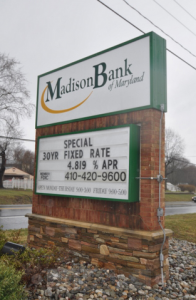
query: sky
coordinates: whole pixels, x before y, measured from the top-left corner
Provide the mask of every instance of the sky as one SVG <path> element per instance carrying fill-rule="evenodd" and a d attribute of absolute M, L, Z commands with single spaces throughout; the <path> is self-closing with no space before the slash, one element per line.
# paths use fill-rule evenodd
<path fill-rule="evenodd" d="M 0 52 L 7 54 L 20 62 L 27 81 L 27 87 L 31 93 L 30 101 L 36 105 L 37 76 L 44 73 L 88 56 L 126 41 L 142 35 L 140 31 L 128 23 L 106 7 L 101 2 L 108 6 L 141 30 L 146 33 L 153 31 L 162 37 L 166 39 L 168 49 L 187 62 L 191 67 L 167 50 L 167 92 L 168 110 L 166 114 L 166 128 L 170 128 L 182 137 L 185 147 L 184 157 L 196 164 L 196 61 L 196 0 L 126 0 L 133 8 L 127 5 L 124 0 L 68 0 L 0 0 Z M 22 119 L 21 123 L 24 133 L 23 138 L 35 140 L 35 113 L 31 119 Z M 35 150 L 35 142 L 23 142 L 26 149 Z M 148 18 L 151 22 L 144 18 Z"/>

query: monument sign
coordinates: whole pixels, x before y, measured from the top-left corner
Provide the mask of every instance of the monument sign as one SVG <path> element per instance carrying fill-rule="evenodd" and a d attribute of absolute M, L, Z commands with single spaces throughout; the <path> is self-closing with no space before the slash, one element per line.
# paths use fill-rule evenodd
<path fill-rule="evenodd" d="M 38 76 L 36 127 L 36 155 L 35 184 L 32 207 L 32 214 L 28 214 L 29 220 L 29 229 L 28 242 L 30 247 L 45 247 L 58 246 L 78 257 L 96 266 L 114 270 L 118 273 L 133 276 L 147 285 L 153 285 L 161 280 L 161 271 L 166 280 L 169 276 L 168 249 L 168 241 L 171 231 L 165 229 L 166 241 L 163 246 L 163 234 L 159 223 L 164 227 L 164 182 L 156 179 L 164 174 L 165 163 L 164 148 L 164 114 L 167 110 L 166 79 L 166 41 L 153 31 L 137 38 Z"/>

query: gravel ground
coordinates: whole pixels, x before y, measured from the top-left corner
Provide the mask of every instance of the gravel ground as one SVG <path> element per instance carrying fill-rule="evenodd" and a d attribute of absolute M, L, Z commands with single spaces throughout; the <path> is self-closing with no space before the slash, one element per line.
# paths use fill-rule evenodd
<path fill-rule="evenodd" d="M 31 278 L 32 283 L 30 287 L 28 288 L 29 294 L 28 300 L 37 299 L 72 300 L 70 299 L 85 300 L 90 300 L 94 299 L 105 300 L 114 300 L 112 299 L 122 300 L 126 299 L 129 300 L 140 299 L 157 300 L 161 299 L 165 300 L 172 299 L 196 299 L 196 244 L 185 241 L 181 241 L 176 239 L 171 239 L 169 250 L 170 276 L 164 287 L 160 282 L 152 288 L 141 283 L 131 276 L 128 278 L 123 275 L 116 275 L 112 270 L 100 269 L 96 268 L 92 265 L 81 260 L 81 258 L 75 259 L 71 261 L 63 262 L 55 269 L 44 271 L 40 274 L 36 274 Z"/>

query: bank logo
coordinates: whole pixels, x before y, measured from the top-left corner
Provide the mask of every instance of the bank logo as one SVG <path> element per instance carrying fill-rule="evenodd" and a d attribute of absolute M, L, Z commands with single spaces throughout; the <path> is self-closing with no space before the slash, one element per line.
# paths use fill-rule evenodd
<path fill-rule="evenodd" d="M 44 110 L 49 113 L 55 114 L 64 113 L 75 109 L 84 103 L 91 95 L 93 91 L 81 102 L 78 104 L 72 107 L 65 109 L 59 110 L 55 110 L 51 109 L 46 105 L 44 101 L 44 97 L 45 93 L 48 88 L 48 87 L 47 85 L 43 92 L 41 98 L 41 105 Z M 47 100 L 46 101 L 47 103 Z"/>
<path fill-rule="evenodd" d="M 112 70 L 107 71 L 107 64 L 104 62 L 93 66 L 94 70 L 94 76 L 87 77 L 80 80 L 76 80 L 70 77 L 68 83 L 64 85 L 61 81 L 63 77 L 59 77 L 56 82 L 56 84 L 53 89 L 51 81 L 46 82 L 47 85 L 43 91 L 41 97 L 41 105 L 44 110 L 49 113 L 54 114 L 66 113 L 79 107 L 89 99 L 93 92 L 92 90 L 87 97 L 77 104 L 68 108 L 59 110 L 55 110 L 48 107 L 48 102 L 50 103 L 54 99 L 62 99 L 63 95 L 79 91 L 88 88 L 95 89 L 100 88 L 104 86 L 109 82 L 108 89 L 110 92 L 117 88 L 124 87 L 128 87 L 133 84 L 144 80 L 144 72 L 135 78 L 132 71 L 132 64 L 129 64 L 127 59 L 125 59 L 122 66 Z"/>

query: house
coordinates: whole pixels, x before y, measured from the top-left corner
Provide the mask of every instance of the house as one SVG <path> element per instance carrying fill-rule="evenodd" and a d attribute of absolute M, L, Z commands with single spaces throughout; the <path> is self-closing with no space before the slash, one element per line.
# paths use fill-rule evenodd
<path fill-rule="evenodd" d="M 6 169 L 4 173 L 4 180 L 10 180 L 14 178 L 17 179 L 32 179 L 33 181 L 34 176 L 31 175 L 15 167 L 11 167 L 13 168 Z"/>

